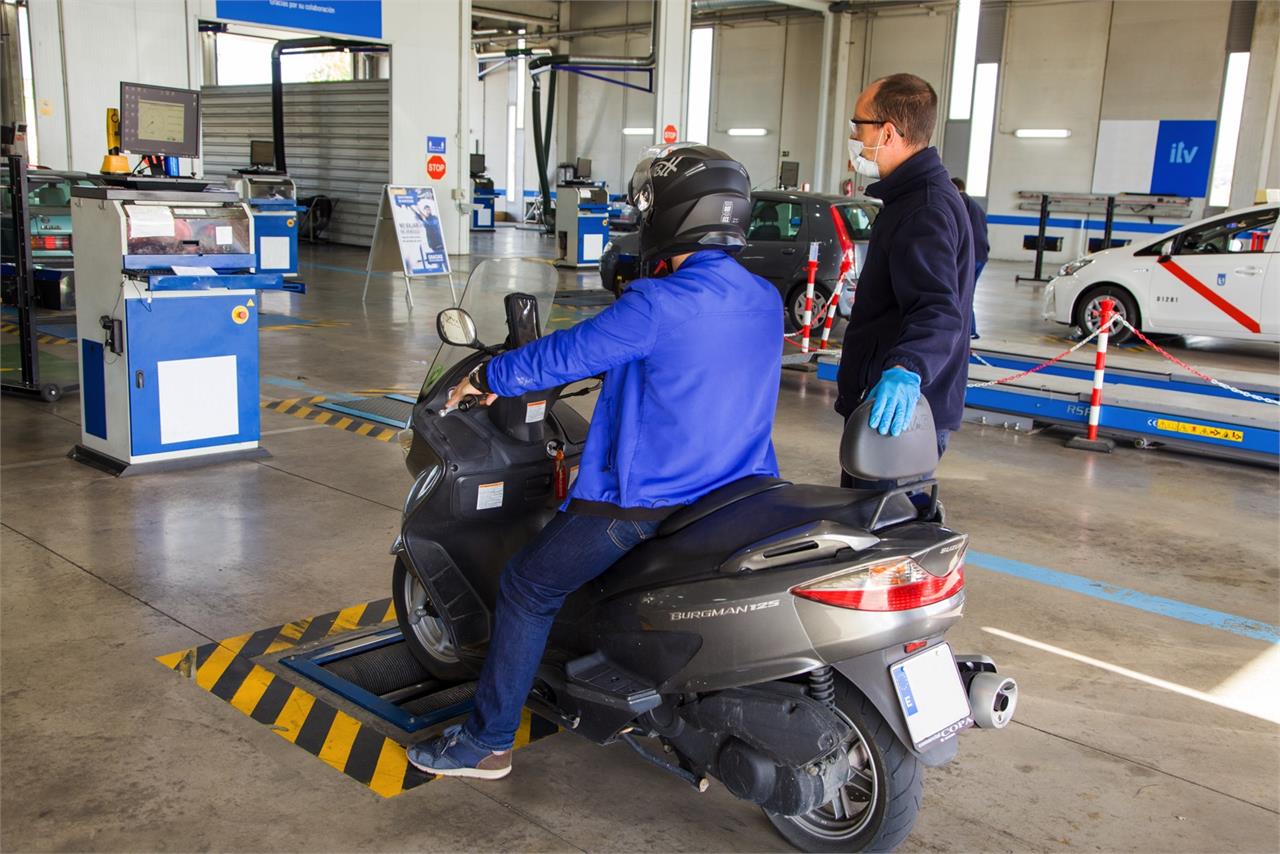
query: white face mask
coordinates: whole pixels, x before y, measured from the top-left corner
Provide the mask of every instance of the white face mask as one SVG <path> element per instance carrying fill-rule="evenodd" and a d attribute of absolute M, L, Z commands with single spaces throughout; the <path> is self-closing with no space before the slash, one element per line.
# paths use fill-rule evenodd
<path fill-rule="evenodd" d="M 867 148 L 864 143 L 857 139 L 851 137 L 848 141 L 849 159 L 853 164 L 855 172 L 870 178 L 880 178 L 878 163 L 874 160 L 865 158 L 862 153 L 866 150 L 872 150 L 877 152 L 876 156 L 878 159 L 878 151 L 884 145 Z"/>

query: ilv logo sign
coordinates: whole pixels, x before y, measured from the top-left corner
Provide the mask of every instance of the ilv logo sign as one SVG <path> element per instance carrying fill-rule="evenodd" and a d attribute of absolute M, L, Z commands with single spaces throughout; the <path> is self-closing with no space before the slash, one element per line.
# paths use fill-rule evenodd
<path fill-rule="evenodd" d="M 1122 121 L 1100 121 L 1092 192 L 1106 194 L 1127 192 L 1148 193 L 1202 198 L 1207 195 L 1217 122 L 1203 120 Z"/>
<path fill-rule="evenodd" d="M 1189 164 L 1193 162 L 1195 157 L 1199 150 L 1200 146 L 1195 146 L 1188 148 L 1185 142 L 1180 141 L 1173 146 L 1170 152 L 1169 162 L 1174 163 L 1184 163 Z"/>

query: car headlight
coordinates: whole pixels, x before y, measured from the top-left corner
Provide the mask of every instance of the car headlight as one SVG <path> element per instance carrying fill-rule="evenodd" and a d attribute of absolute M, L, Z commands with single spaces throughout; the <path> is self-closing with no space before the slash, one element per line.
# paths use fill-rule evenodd
<path fill-rule="evenodd" d="M 1073 275 L 1089 264 L 1093 263 L 1093 259 L 1089 258 L 1080 258 L 1062 266 L 1059 271 L 1058 276 L 1068 276 Z"/>

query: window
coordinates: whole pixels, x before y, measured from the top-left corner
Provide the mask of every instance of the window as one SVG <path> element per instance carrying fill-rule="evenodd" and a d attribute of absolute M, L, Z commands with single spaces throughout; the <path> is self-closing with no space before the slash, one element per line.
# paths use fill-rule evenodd
<path fill-rule="evenodd" d="M 691 30 L 687 129 L 684 139 L 703 144 L 707 144 L 709 127 L 714 29 L 707 27 Z"/>
<path fill-rule="evenodd" d="M 975 197 L 986 197 L 988 193 L 989 172 L 995 117 L 995 111 L 998 77 L 998 63 L 984 63 L 977 65 L 974 82 L 974 97 L 970 133 L 970 145 L 966 174 L 968 195 Z"/>
<path fill-rule="evenodd" d="M 760 199 L 755 201 L 747 239 L 757 241 L 795 241 L 803 222 L 802 204 L 778 200 Z"/>
<path fill-rule="evenodd" d="M 1229 53 L 1225 77 L 1218 129 L 1218 142 L 1213 164 L 1210 194 L 1208 204 L 1213 207 L 1227 207 L 1230 203 L 1230 198 L 1250 55 L 1247 51 Z"/>
<path fill-rule="evenodd" d="M 876 206 L 858 204 L 837 206 L 849 231 L 850 238 L 855 241 L 865 241 L 870 239 L 871 231 L 871 225 L 879 210 Z"/>
<path fill-rule="evenodd" d="M 959 0 L 958 4 L 951 87 L 950 106 L 948 116 L 951 120 L 969 120 L 972 101 L 980 8 L 980 0 Z"/>
<path fill-rule="evenodd" d="M 1280 210 L 1273 208 L 1213 221 L 1183 233 L 1177 240 L 1174 255 L 1193 255 L 1260 252 L 1264 250 Z"/>
<path fill-rule="evenodd" d="M 215 44 L 218 85 L 251 85 L 271 82 L 271 53 L 275 43 L 273 39 L 229 33 L 217 33 Z M 281 78 L 284 83 L 337 81 L 353 80 L 353 54 L 339 51 L 287 54 L 281 56 Z"/>

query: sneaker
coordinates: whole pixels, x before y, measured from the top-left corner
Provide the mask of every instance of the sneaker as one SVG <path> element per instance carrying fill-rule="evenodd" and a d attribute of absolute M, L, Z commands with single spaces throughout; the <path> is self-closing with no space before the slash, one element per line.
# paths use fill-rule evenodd
<path fill-rule="evenodd" d="M 476 745 L 464 731 L 462 725 L 455 725 L 448 728 L 438 737 L 421 742 L 408 748 L 407 755 L 409 762 L 421 771 L 439 775 L 494 780 L 507 776 L 511 770 L 511 750 L 495 752 Z"/>

